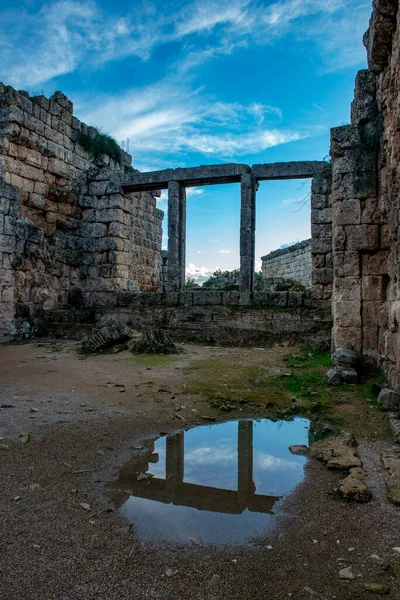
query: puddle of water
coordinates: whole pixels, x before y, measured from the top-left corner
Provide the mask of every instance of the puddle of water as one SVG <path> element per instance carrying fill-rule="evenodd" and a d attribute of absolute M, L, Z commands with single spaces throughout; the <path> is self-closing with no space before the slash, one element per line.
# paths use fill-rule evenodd
<path fill-rule="evenodd" d="M 203 543 L 217 545 L 246 543 L 263 533 L 272 523 L 279 499 L 291 492 L 304 476 L 305 457 L 291 454 L 288 447 L 295 444 L 307 444 L 309 423 L 306 419 L 297 418 L 292 421 L 244 420 L 199 427 L 187 431 L 148 442 L 142 456 L 127 464 L 121 471 L 117 484 L 122 493 L 115 495 L 114 500 L 127 520 L 134 524 L 140 539 L 189 542 L 191 537 L 199 538 Z M 152 474 L 145 478 L 142 474 Z"/>

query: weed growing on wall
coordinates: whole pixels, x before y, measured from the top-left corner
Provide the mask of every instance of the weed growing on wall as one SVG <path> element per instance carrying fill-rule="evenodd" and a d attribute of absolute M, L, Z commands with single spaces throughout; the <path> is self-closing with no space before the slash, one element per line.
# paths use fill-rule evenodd
<path fill-rule="evenodd" d="M 105 154 L 116 161 L 121 165 L 122 159 L 122 150 L 114 139 L 107 134 L 99 132 L 95 138 L 87 134 L 81 132 L 78 138 L 78 142 L 83 148 L 86 151 L 96 158 L 102 154 Z"/>

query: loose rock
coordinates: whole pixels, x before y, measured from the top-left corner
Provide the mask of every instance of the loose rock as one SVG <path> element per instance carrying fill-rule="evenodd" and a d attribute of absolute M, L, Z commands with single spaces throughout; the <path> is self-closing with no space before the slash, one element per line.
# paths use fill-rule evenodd
<path fill-rule="evenodd" d="M 387 586 L 383 584 L 375 583 L 365 583 L 363 587 L 364 587 L 364 590 L 371 592 L 376 594 L 385 595 L 390 593 L 390 588 Z"/>
<path fill-rule="evenodd" d="M 339 577 L 342 579 L 348 580 L 352 580 L 355 579 L 355 575 L 352 573 L 351 568 L 352 567 L 348 567 L 341 569 L 339 572 Z"/>
<path fill-rule="evenodd" d="M 310 457 L 319 459 L 327 463 L 327 467 L 331 469 L 349 469 L 353 467 L 362 467 L 362 463 L 358 455 L 357 448 L 357 442 L 352 434 L 342 434 L 342 435 L 314 442 L 310 447 Z"/>
<path fill-rule="evenodd" d="M 368 502 L 371 498 L 371 492 L 365 483 L 366 473 L 364 469 L 357 467 L 351 469 L 348 476 L 339 482 L 339 491 L 343 498 L 348 501 L 359 502 Z"/>

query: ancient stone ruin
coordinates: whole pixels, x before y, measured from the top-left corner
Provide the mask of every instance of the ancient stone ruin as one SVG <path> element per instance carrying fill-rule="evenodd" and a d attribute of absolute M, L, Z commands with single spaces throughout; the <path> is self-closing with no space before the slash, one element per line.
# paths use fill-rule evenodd
<path fill-rule="evenodd" d="M 311 238 L 271 252 L 261 258 L 262 262 L 262 275 L 264 280 L 268 280 L 272 278 L 283 278 L 299 283 L 307 288 L 311 286 L 312 272 Z"/>
<path fill-rule="evenodd" d="M 331 306 L 333 322 L 332 335 L 333 349 L 345 347 L 355 351 L 360 362 L 383 367 L 389 386 L 400 389 L 399 233 L 400 181 L 398 121 L 399 117 L 398 88 L 400 81 L 400 34 L 398 5 L 396 0 L 376 0 L 365 42 L 369 68 L 357 73 L 350 125 L 331 129 L 331 162 L 302 162 L 253 165 L 230 164 L 140 173 L 130 168 L 130 157 L 118 148 L 110 153 L 92 150 L 99 133 L 74 117 L 71 102 L 58 91 L 49 100 L 42 96 L 32 97 L 1 84 L 0 91 L 0 229 L 1 285 L 0 332 L 4 340 L 61 328 L 66 334 L 71 323 L 90 328 L 111 316 L 134 325 L 160 326 L 190 332 L 193 338 L 216 339 L 224 333 L 226 341 L 232 341 L 232 331 L 244 341 L 264 341 L 283 334 L 312 334 L 332 327 L 327 309 Z M 256 193 L 259 180 L 311 177 L 311 283 L 309 292 L 253 292 Z M 241 185 L 240 266 L 240 292 L 185 292 L 186 187 L 233 182 Z M 168 189 L 168 254 L 161 252 L 162 212 L 156 208 L 156 198 L 160 189 Z"/>

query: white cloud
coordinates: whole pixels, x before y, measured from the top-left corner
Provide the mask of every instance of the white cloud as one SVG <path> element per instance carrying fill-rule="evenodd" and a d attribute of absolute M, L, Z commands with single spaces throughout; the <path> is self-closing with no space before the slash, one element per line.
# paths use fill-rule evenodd
<path fill-rule="evenodd" d="M 197 250 L 197 254 L 200 254 L 202 251 L 201 250 Z"/>
<path fill-rule="evenodd" d="M 191 467 L 195 465 L 210 465 L 224 463 L 236 463 L 237 459 L 237 455 L 236 448 L 232 448 L 229 444 L 221 443 L 220 444 L 212 447 L 201 447 L 186 453 L 185 456 L 185 467 Z"/>
<path fill-rule="evenodd" d="M 195 77 L 195 67 L 205 61 L 214 59 L 250 45 L 269 45 L 289 32 L 294 36 L 315 44 L 327 70 L 333 70 L 356 64 L 365 58 L 365 52 L 361 43 L 362 32 L 366 27 L 370 11 L 368 3 L 354 0 L 279 0 L 268 6 L 255 0 L 199 0 L 186 3 L 183 7 L 172 9 L 168 2 L 162 7 L 156 7 L 147 1 L 137 2 L 125 11 L 123 16 L 105 11 L 93 0 L 47 0 L 39 10 L 26 12 L 11 8 L 3 14 L 0 26 L 0 48 L 2 56 L 0 76 L 16 87 L 28 87 L 46 82 L 57 76 L 75 71 L 79 66 L 96 65 L 128 56 L 135 56 L 147 61 L 155 48 L 169 42 L 180 42 L 182 46 L 175 65 L 170 70 L 178 74 L 184 72 Z M 168 111 L 158 118 L 169 118 Z"/>
<path fill-rule="evenodd" d="M 204 280 L 210 276 L 212 272 L 208 268 L 204 266 L 199 267 L 195 266 L 192 262 L 186 268 L 186 276 L 196 280 L 196 281 L 203 280 Z"/>
<path fill-rule="evenodd" d="M 194 196 L 198 196 L 203 195 L 205 191 L 204 188 L 200 187 L 201 188 L 196 187 L 192 187 L 190 188 L 186 188 L 186 193 L 187 197 Z"/>
<path fill-rule="evenodd" d="M 222 249 L 223 250 L 219 250 L 218 253 L 224 254 L 228 254 L 232 251 L 229 250 L 226 250 Z"/>
<path fill-rule="evenodd" d="M 274 456 L 266 453 L 260 452 L 254 452 L 254 462 L 256 467 L 264 471 L 291 470 L 295 470 L 302 469 L 302 464 L 298 462 Z"/>
<path fill-rule="evenodd" d="M 204 154 L 218 160 L 238 160 L 241 156 L 259 152 L 268 148 L 307 137 L 312 131 L 294 131 L 276 128 L 281 119 L 280 109 L 266 105 L 251 103 L 247 106 L 239 103 L 217 103 L 202 90 L 194 92 L 181 81 L 164 80 L 144 89 L 135 89 L 116 97 L 98 97 L 95 105 L 87 109 L 89 103 L 83 99 L 76 105 L 76 111 L 80 118 L 90 124 L 100 124 L 118 140 L 129 138 L 133 140 L 130 151 L 133 157 L 133 164 L 138 168 L 140 163 L 158 160 L 164 154 L 177 157 L 177 162 L 189 152 Z M 205 193 L 201 189 L 195 188 L 187 194 L 198 195 Z"/>

